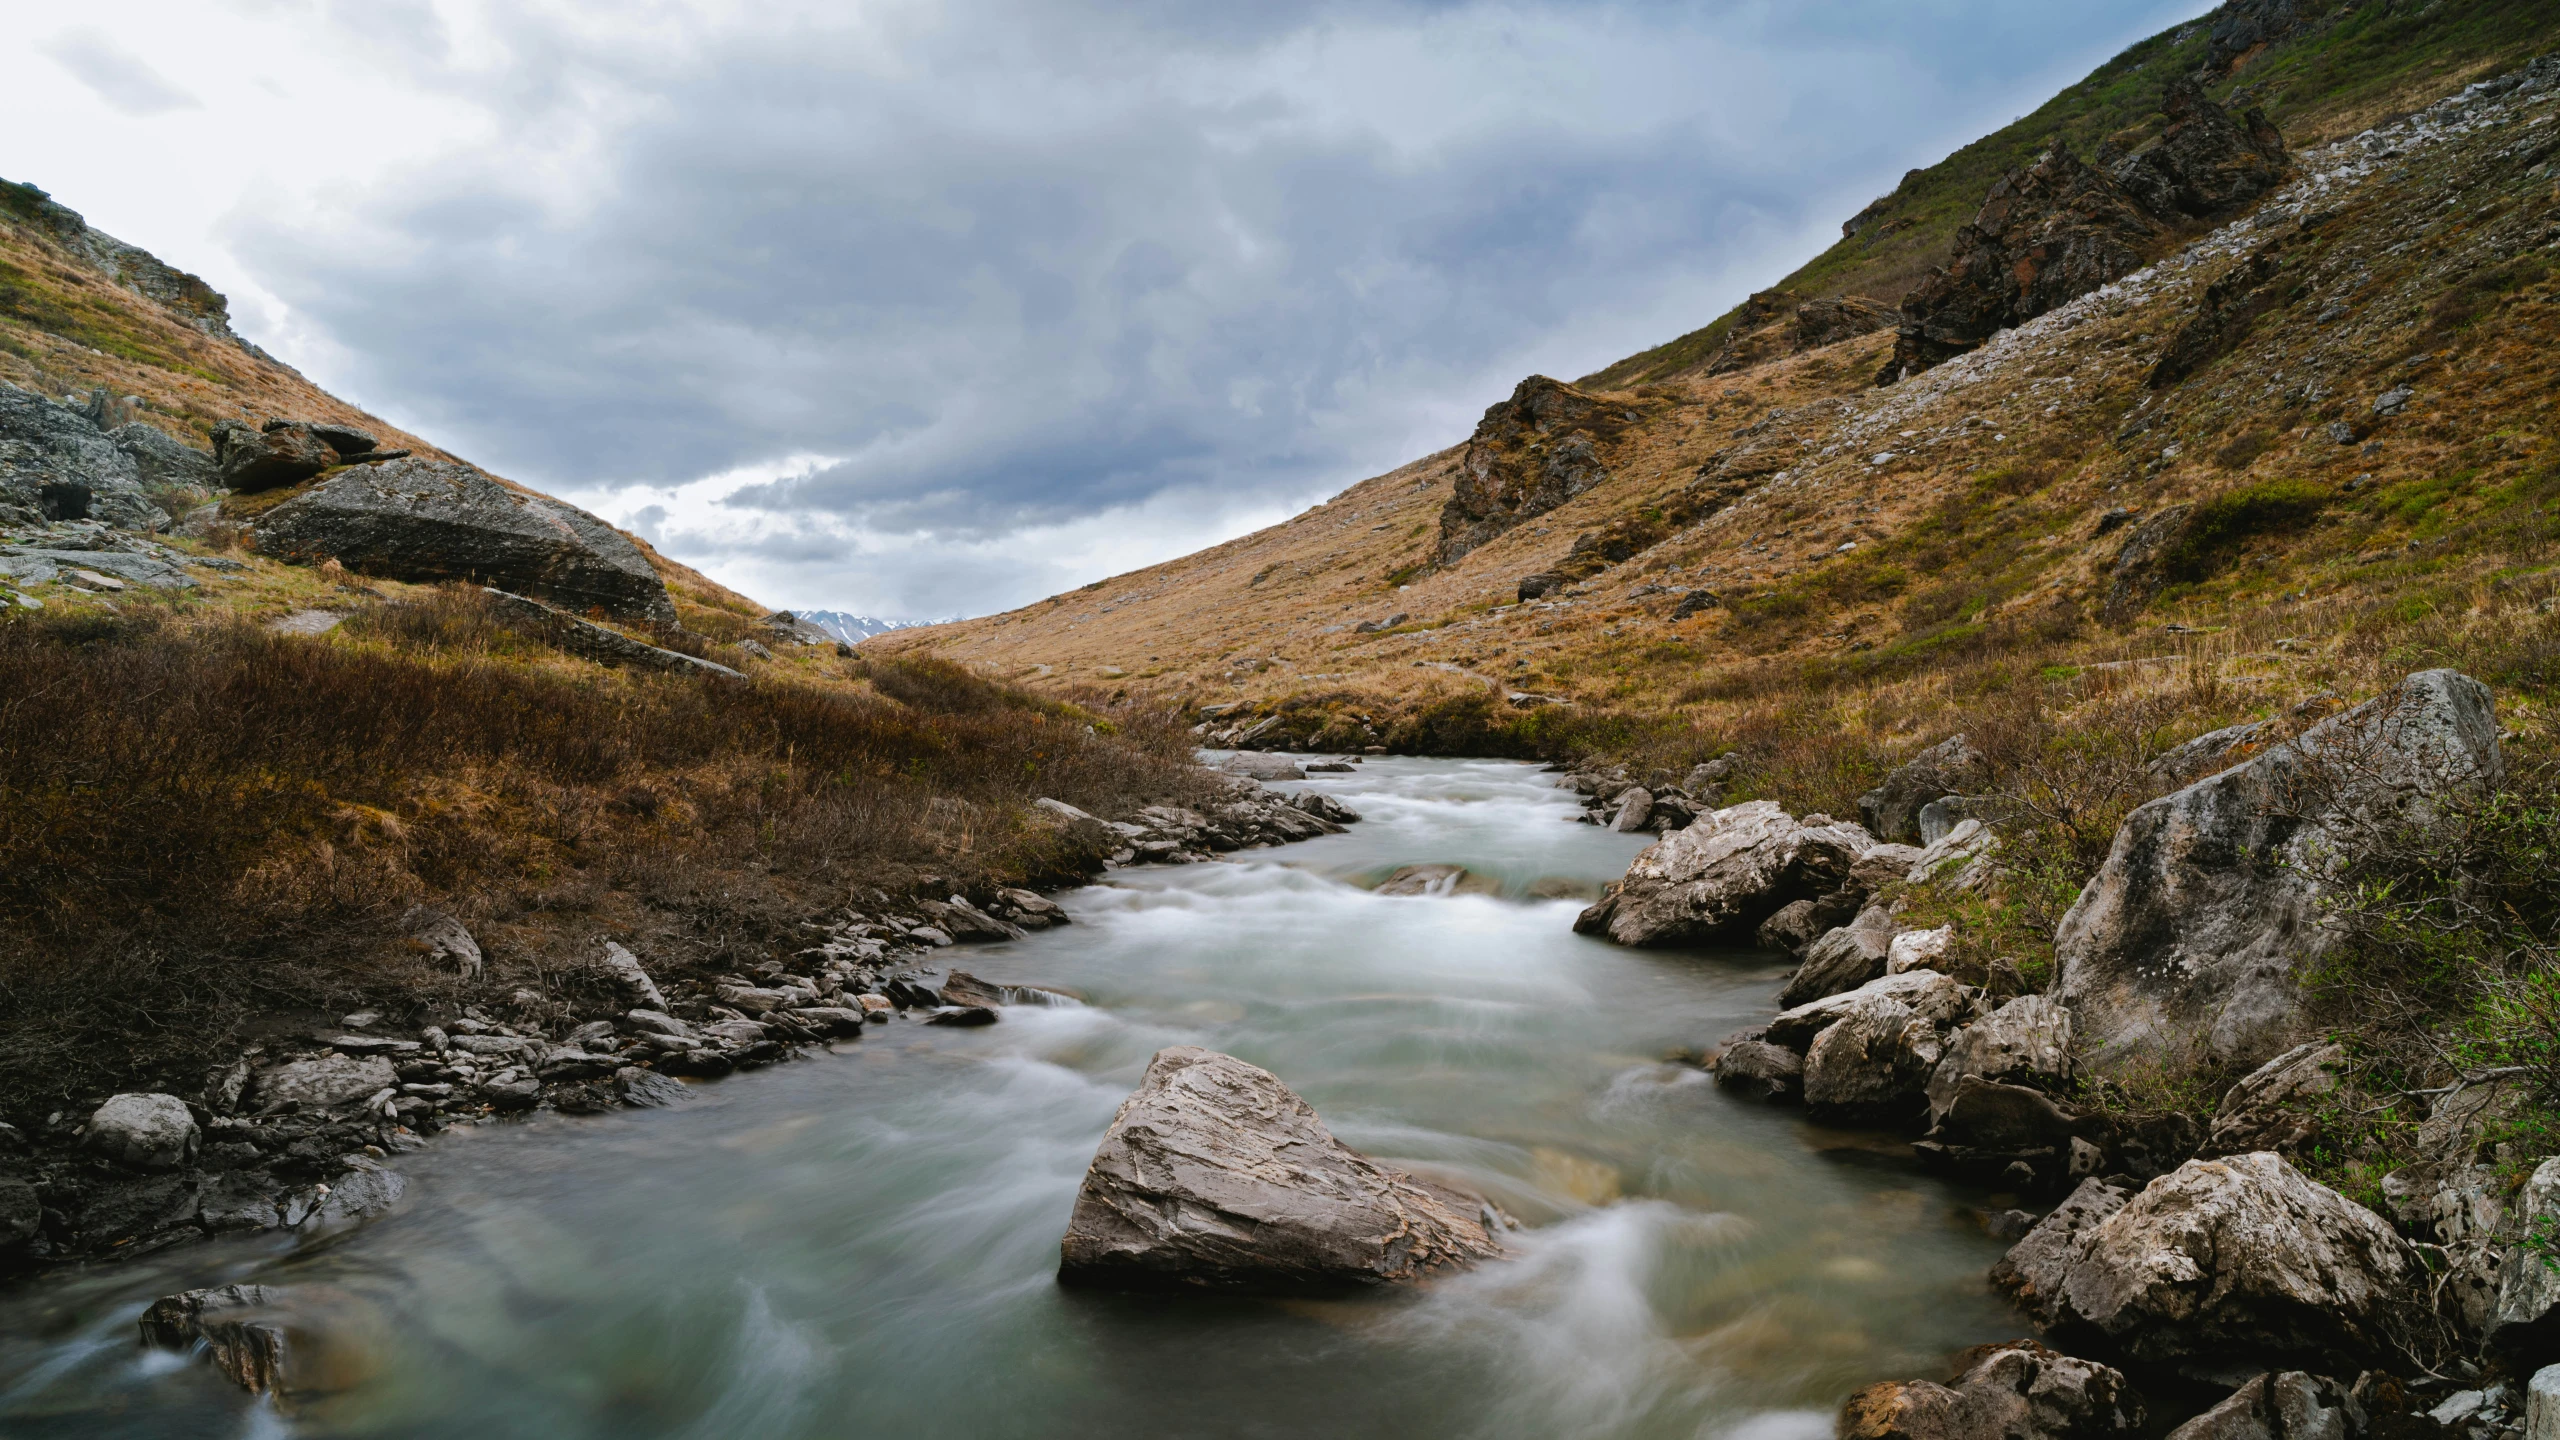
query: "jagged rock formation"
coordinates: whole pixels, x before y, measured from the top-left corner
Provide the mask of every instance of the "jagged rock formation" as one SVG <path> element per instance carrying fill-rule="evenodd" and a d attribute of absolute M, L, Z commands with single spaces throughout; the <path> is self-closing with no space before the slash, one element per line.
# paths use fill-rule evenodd
<path fill-rule="evenodd" d="M 1610 477 L 1602 453 L 1634 419 L 1624 405 L 1612 403 L 1541 375 L 1521 381 L 1510 398 L 1489 407 L 1461 455 L 1453 495 L 1444 507 L 1434 561 L 1445 566 L 1531 517 L 1546 513 Z"/>
<path fill-rule="evenodd" d="M 2125 1376 L 2110 1367 L 2059 1353 L 2033 1340 L 2023 1340 L 1976 1347 L 1957 1356 L 1955 1376 L 1945 1385 L 1924 1381 L 1883 1382 L 1857 1391 L 1846 1404 L 1835 1429 L 1839 1440 L 2108 1440 L 2140 1433 L 2146 1409 Z"/>
<path fill-rule="evenodd" d="M 2189 79 L 2172 82 L 2162 105 L 2170 123 L 2158 140 L 2129 155 L 2103 148 L 2086 164 L 2058 143 L 2028 169 L 2001 178 L 1971 223 L 1959 229 L 1946 263 L 1905 297 L 1895 353 L 1877 380 L 1887 385 L 1975 348 L 1997 331 L 2026 322 L 2140 268 L 2183 221 L 2223 215 L 2276 187 L 2290 165 L 2281 136 L 2256 108 L 2236 120 Z"/>
<path fill-rule="evenodd" d="M 1200 1047 L 1178 1046 L 1157 1052 L 1137 1090 L 1121 1105 L 1089 1169 L 1062 1245 L 1061 1283 L 1124 1289 L 1206 1289 L 1271 1294 L 1329 1293 L 1416 1280 L 1502 1253 L 1486 1202 L 1378 1165 L 1335 1141 L 1310 1107 L 1267 1071 Z"/>
<path fill-rule="evenodd" d="M 1576 921 L 1577 932 L 1604 934 L 1621 945 L 1683 946 L 1749 935 L 1782 908 L 1799 900 L 1813 902 L 1817 935 L 1855 916 L 1875 887 L 1902 876 L 1921 853 L 1912 847 L 1880 845 L 1858 825 L 1832 821 L 1828 816 L 1789 817 L 1774 801 L 1754 801 L 1710 813 L 1645 850 L 1632 862 L 1617 893 L 1587 909 Z"/>
<path fill-rule="evenodd" d="M 2257 1064 L 2294 1042 L 2301 972 L 2336 942 L 2317 912 L 2321 878 L 2375 828 L 2458 786 L 2497 782 L 2504 773 L 2497 718 L 2487 688 L 2457 672 L 2435 669 L 2410 676 L 2394 692 L 2315 726 L 2298 740 L 2136 809 L 2120 828 L 2108 858 L 2057 928 L 2058 991 L 2072 1009 L 2097 1065 L 2114 1067 L 2192 1046 L 2223 1064 Z"/>
<path fill-rule="evenodd" d="M 2214 15 L 2202 71 L 2209 77 L 2226 77 L 2261 50 L 2292 35 L 2302 24 L 2298 0 L 2229 0 Z"/>
<path fill-rule="evenodd" d="M 122 529 L 149 531 L 166 528 L 171 518 L 143 493 L 141 469 L 133 452 L 79 411 L 17 387 L 0 382 L 0 519 L 28 523 L 43 520 L 99 519 Z"/>
<path fill-rule="evenodd" d="M 587 512 L 546 497 L 509 489 L 474 468 L 455 462 L 413 458 L 343 469 L 255 517 L 255 547 L 264 554 L 296 560 L 336 559 L 350 570 L 406 581 L 468 580 L 549 600 L 575 611 L 599 608 L 609 616 L 671 624 L 676 617 L 664 585 L 646 557 L 623 534 Z"/>

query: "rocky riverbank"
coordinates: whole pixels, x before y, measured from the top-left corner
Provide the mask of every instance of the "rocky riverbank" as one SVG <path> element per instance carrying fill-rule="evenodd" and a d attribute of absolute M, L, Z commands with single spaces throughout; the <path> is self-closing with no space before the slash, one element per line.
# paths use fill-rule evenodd
<path fill-rule="evenodd" d="M 2491 694 L 2467 675 L 2431 670 L 2283 741 L 2265 724 L 2213 733 L 2154 759 L 2164 778 L 2210 773 L 2133 810 L 2055 933 L 2053 973 L 2031 978 L 2006 961 L 1967 961 L 1960 924 L 1913 925 L 1906 916 L 1968 898 L 1996 906 L 2008 873 L 2003 832 L 2019 802 L 1967 791 L 1992 777 L 1961 735 L 1928 749 L 1862 801 L 1863 823 L 1789 814 L 1769 800 L 1705 811 L 1652 846 L 1576 927 L 1626 945 L 1757 944 L 1798 958 L 1774 1019 L 1725 1038 L 1708 1061 L 1720 1085 L 1757 1100 L 1803 1105 L 1819 1121 L 1902 1132 L 1923 1166 L 2007 1194 L 1987 1224 L 2016 1244 L 1990 1275 L 2045 1335 L 1958 1356 L 1950 1382 L 1898 1381 L 1860 1391 L 1841 1414 L 1841 1435 L 1944 1440 L 2149 1434 L 2142 1394 L 2191 1413 L 2180 1440 L 2259 1435 L 2518 1437 L 2526 1432 L 2525 1379 L 2560 1359 L 2560 1288 L 2544 1250 L 2560 1214 L 2560 1161 L 2518 1151 L 2521 1066 L 2421 1092 L 2420 1159 L 2381 1180 L 2388 1215 L 2302 1173 L 2357 1124 L 2341 1074 L 2372 1037 L 2325 1027 L 2309 998 L 2323 965 L 2352 941 L 2338 905 L 2360 863 L 2463 803 L 2494 803 L 2508 774 Z M 1620 775 L 1582 771 L 1563 780 L 1621 828 L 1642 828 L 1651 793 Z M 2208 1109 L 2125 1103 L 2129 1084 L 2177 1092 L 2215 1074 L 2242 1074 Z"/>
<path fill-rule="evenodd" d="M 320 1026 L 282 1016 L 196 1094 L 129 1093 L 54 1114 L 32 1135 L 0 1126 L 0 1253 L 21 1274 L 72 1264 L 127 1259 L 219 1234 L 275 1230 L 320 1234 L 390 1210 L 407 1192 L 397 1161 L 442 1130 L 548 1111 L 574 1114 L 681 1103 L 688 1081 L 706 1081 L 856 1043 L 869 1029 L 890 1024 L 986 1025 L 1010 1004 L 1075 1003 L 1065 992 L 984 983 L 948 961 L 957 946 L 1012 939 L 1068 920 L 1056 902 L 1025 889 L 985 888 L 938 897 L 869 890 L 842 910 L 804 923 L 805 949 L 736 973 L 671 976 L 616 941 L 597 941 L 586 983 L 398 1017 L 359 1011 Z M 1321 793 L 1278 794 L 1242 777 L 1223 776 L 1197 808 L 1155 805 L 1113 822 L 1051 799 L 1039 808 L 1118 865 L 1198 863 L 1243 848 L 1283 844 L 1339 831 L 1359 815 Z M 482 967 L 479 943 L 453 916 L 422 908 L 407 919 L 415 949 L 468 976 Z"/>

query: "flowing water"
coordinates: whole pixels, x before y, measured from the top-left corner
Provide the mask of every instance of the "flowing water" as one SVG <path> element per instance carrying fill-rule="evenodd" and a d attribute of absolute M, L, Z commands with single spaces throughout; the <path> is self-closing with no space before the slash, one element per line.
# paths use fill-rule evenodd
<path fill-rule="evenodd" d="M 318 1246 L 267 1240 L 179 1251 L 0 1300 L 0 1434 L 12 1437 L 828 1437 L 1692 1437 L 1816 1440 L 1847 1390 L 1879 1378 L 1937 1373 L 1950 1350 L 2022 1331 L 1981 1278 L 1997 1254 L 1961 1193 L 1916 1174 L 1900 1147 L 1727 1098 L 1671 1056 L 1767 1014 L 1784 969 L 1770 957 L 1625 951 L 1569 932 L 1578 899 L 1620 872 L 1641 841 L 1566 822 L 1577 812 L 1530 766 L 1389 759 L 1312 781 L 1368 817 L 1346 834 L 1206 865 L 1126 871 L 1065 898 L 1073 926 L 941 957 L 986 979 L 1068 986 L 1089 1005 L 1007 1009 L 996 1027 L 956 1031 L 897 1023 L 827 1056 L 701 1086 L 686 1108 L 464 1129 L 405 1159 L 412 1197 L 402 1212 Z M 1219 1048 L 1275 1071 L 1351 1146 L 1483 1191 L 1523 1222 L 1509 1259 L 1411 1294 L 1322 1302 L 1096 1295 L 1055 1286 L 1056 1245 L 1093 1146 L 1155 1049 L 1180 1042 Z M 253 1278 L 327 1297 L 334 1343 L 312 1360 L 332 1392 L 280 1414 L 186 1358 L 138 1350 L 133 1320 L 157 1293 Z M 1502 892 L 1388 898 L 1366 889 L 1399 864 L 1465 865 Z"/>

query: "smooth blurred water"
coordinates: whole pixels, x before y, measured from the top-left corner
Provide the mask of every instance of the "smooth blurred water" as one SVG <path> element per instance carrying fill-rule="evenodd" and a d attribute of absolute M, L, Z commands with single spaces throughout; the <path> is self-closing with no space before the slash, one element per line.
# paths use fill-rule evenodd
<path fill-rule="evenodd" d="M 1388 759 L 1312 781 L 1367 817 L 1347 834 L 1207 865 L 1127 871 L 1064 899 L 1077 923 L 1015 943 L 942 952 L 981 978 L 1067 986 L 1086 1008 L 1013 1008 L 986 1030 L 889 1026 L 841 1053 L 706 1085 L 680 1110 L 540 1120 L 459 1132 L 405 1161 L 413 1196 L 404 1211 L 324 1245 L 293 1251 L 272 1240 L 186 1251 L 0 1299 L 0 1435 L 12 1437 L 380 1436 L 511 1437 L 1695 1437 L 1818 1440 L 1847 1390 L 1881 1377 L 1937 1373 L 1948 1351 L 2024 1332 L 1981 1278 L 1997 1254 L 1959 1193 L 1916 1174 L 1899 1146 L 1731 1100 L 1669 1056 L 1767 1014 L 1783 969 L 1769 956 L 1628 952 L 1569 932 L 1578 901 L 1525 898 L 1614 879 L 1642 841 L 1568 823 L 1575 809 L 1530 766 Z M 1356 1148 L 1481 1189 L 1524 1222 L 1513 1258 L 1411 1294 L 1319 1303 L 1096 1295 L 1055 1286 L 1056 1245 L 1093 1146 L 1155 1049 L 1175 1042 L 1213 1046 L 1273 1070 Z M 333 1393 L 279 1415 L 193 1362 L 136 1348 L 133 1320 L 158 1293 L 249 1278 L 331 1298 Z M 1500 883 L 1503 897 L 1380 898 L 1363 887 L 1417 861 L 1461 864 Z"/>

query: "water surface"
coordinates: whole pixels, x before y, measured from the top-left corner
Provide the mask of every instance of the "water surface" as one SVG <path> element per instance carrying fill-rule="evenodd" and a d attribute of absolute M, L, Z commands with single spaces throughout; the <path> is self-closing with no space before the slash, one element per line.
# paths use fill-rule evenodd
<path fill-rule="evenodd" d="M 1729 1099 L 1671 1056 L 1767 1014 L 1784 969 L 1770 956 L 1632 952 L 1570 934 L 1577 900 L 1533 898 L 1614 879 L 1643 841 L 1568 822 L 1577 811 L 1531 766 L 1388 759 L 1311 781 L 1368 817 L 1347 834 L 1204 865 L 1124 871 L 1063 899 L 1077 923 L 1015 943 L 942 952 L 979 977 L 1071 987 L 1086 1007 L 1008 1009 L 997 1027 L 956 1031 L 897 1023 L 831 1055 L 700 1086 L 683 1110 L 527 1121 L 456 1132 L 403 1162 L 413 1195 L 405 1211 L 316 1248 L 265 1240 L 197 1248 L 0 1299 L 0 1433 L 13 1437 L 759 1437 L 1692 1437 L 1819 1440 L 1848 1389 L 1885 1376 L 1936 1374 L 1951 1350 L 2025 1332 L 1981 1278 L 2001 1248 L 1981 1234 L 1968 1196 L 1916 1174 L 1898 1146 Z M 1156 1048 L 1185 1042 L 1225 1050 L 1278 1073 L 1352 1146 L 1483 1191 L 1524 1222 L 1511 1259 L 1410 1295 L 1317 1303 L 1097 1295 L 1054 1285 L 1057 1243 L 1094 1144 Z M 192 1363 L 135 1349 L 133 1320 L 155 1295 L 248 1279 L 326 1289 L 350 1340 L 330 1361 L 342 1390 L 284 1416 Z M 1407 862 L 1466 865 L 1503 893 L 1381 898 L 1364 888 Z"/>

